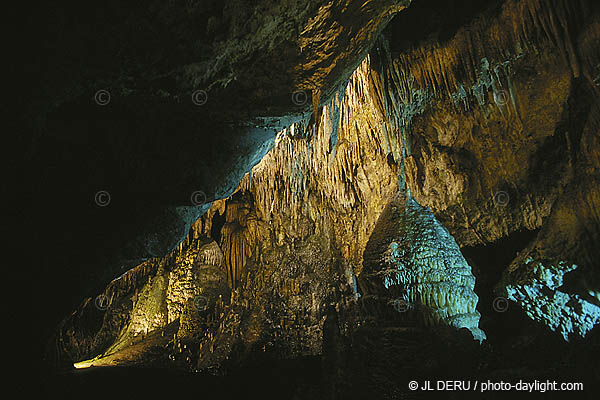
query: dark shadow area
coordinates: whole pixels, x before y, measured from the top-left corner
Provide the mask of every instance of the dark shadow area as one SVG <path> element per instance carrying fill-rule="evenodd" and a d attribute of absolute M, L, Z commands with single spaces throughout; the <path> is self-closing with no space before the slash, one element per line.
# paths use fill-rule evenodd
<path fill-rule="evenodd" d="M 226 217 L 225 213 L 221 215 L 222 214 L 215 213 L 212 219 L 211 234 L 211 238 L 215 240 L 219 244 L 221 240 L 221 231 L 226 221 Z"/>
<path fill-rule="evenodd" d="M 65 9 L 46 4 L 29 20 L 40 26 L 34 42 L 41 42 L 39 53 L 27 55 L 24 72 L 32 77 L 30 85 L 44 90 L 26 90 L 23 117 L 30 120 L 19 139 L 26 153 L 19 188 L 25 211 L 15 213 L 22 231 L 12 233 L 25 247 L 15 252 L 25 260 L 7 268 L 21 275 L 8 281 L 30 305 L 11 305 L 9 313 L 24 314 L 31 326 L 13 331 L 13 335 L 34 332 L 36 338 L 23 347 L 34 356 L 20 354 L 48 398 L 153 398 L 318 400 L 443 398 L 459 400 L 472 397 L 460 392 L 415 393 L 408 390 L 409 381 L 463 380 L 584 382 L 587 392 L 574 398 L 585 399 L 599 387 L 600 328 L 596 327 L 584 340 L 576 336 L 569 343 L 543 324 L 533 321 L 514 303 L 498 297 L 493 290 L 512 260 L 535 239 L 540 230 L 515 232 L 489 245 L 460 249 L 476 276 L 475 293 L 479 296 L 480 326 L 488 338 L 480 345 L 467 330 L 425 325 L 424 318 L 398 300 L 407 292 L 402 284 L 385 284 L 379 274 L 370 281 L 359 275 L 360 301 L 332 290 L 328 302 L 313 297 L 306 308 L 300 295 L 258 297 L 257 328 L 269 317 L 267 306 L 296 315 L 308 311 L 318 316 L 309 337 L 311 352 L 286 353 L 283 345 L 270 353 L 245 337 L 236 337 L 210 353 L 224 353 L 209 372 L 185 372 L 170 358 L 149 367 L 107 367 L 72 370 L 72 359 L 59 359 L 61 369 L 49 368 L 49 356 L 40 361 L 61 320 L 77 309 L 86 297 L 93 300 L 65 335 L 93 336 L 109 318 L 93 302 L 110 281 L 147 258 L 164 256 L 184 237 L 193 213 L 192 193 L 202 191 L 207 202 L 232 193 L 259 148 L 275 136 L 258 122 L 251 131 L 242 125 L 260 115 L 286 115 L 309 106 L 311 97 L 346 76 L 367 46 L 357 46 L 356 33 L 372 21 L 358 0 L 351 3 L 356 12 L 339 19 L 341 36 L 336 43 L 324 45 L 332 31 L 316 31 L 305 51 L 322 44 L 323 54 L 304 60 L 321 68 L 302 105 L 290 104 L 300 61 L 298 36 L 306 24 L 298 25 L 289 14 L 303 9 L 285 6 L 303 1 L 209 0 L 180 5 L 156 2 L 123 5 L 111 0 L 106 4 L 93 4 L 91 13 L 71 0 Z M 552 192 L 571 176 L 584 181 L 591 169 L 581 154 L 595 152 L 586 130 L 594 111 L 593 87 L 581 78 L 573 78 L 571 94 L 560 124 L 531 157 L 533 184 Z M 337 195 L 327 204 L 319 191 L 309 187 L 306 204 L 312 231 L 319 217 L 333 249 L 321 263 L 292 264 L 297 260 L 320 260 L 318 251 L 302 252 L 305 237 L 281 239 L 265 247 L 280 256 L 265 281 L 247 280 L 269 287 L 280 267 L 281 282 L 293 284 L 305 264 L 314 276 L 299 283 L 320 288 L 334 273 L 345 273 L 354 239 L 362 246 L 363 235 L 352 235 L 328 222 L 335 219 L 355 229 L 360 221 L 336 210 Z M 388 37 L 393 56 L 417 48 L 425 42 L 443 45 L 468 23 L 482 16 L 491 18 L 507 0 L 415 0 L 409 8 L 395 16 L 383 34 Z M 363 261 L 379 268 L 395 229 L 378 220 L 375 233 L 369 238 Z M 366 182 L 374 168 L 343 168 L 336 195 Z M 477 155 L 448 148 L 439 150 L 464 169 L 471 184 L 471 169 L 478 168 Z M 289 38 L 276 45 L 253 33 L 263 26 L 252 18 L 264 12 L 266 25 L 278 27 Z M 227 242 L 227 215 L 215 213 L 209 235 L 218 243 Z M 210 102 L 198 107 L 188 92 L 197 86 L 210 90 Z M 514 190 L 508 181 L 499 186 L 523 209 L 525 191 Z M 176 297 L 171 303 L 190 311 L 193 299 L 163 290 L 160 295 Z M 579 270 L 565 279 L 565 285 L 583 291 L 579 281 L 592 280 Z M 113 91 L 109 104 L 99 104 L 93 92 L 105 87 Z M 515 393 L 473 393 L 476 399 L 512 398 Z M 205 83 L 199 71 L 213 61 L 215 74 Z M 184 319 L 178 308 L 165 319 L 172 324 Z M 282 181 L 270 182 L 269 191 L 289 190 Z M 132 307 L 119 309 L 123 321 L 132 321 Z M 554 398 L 556 394 L 524 393 L 523 398 Z M 425 181 L 426 170 L 419 159 L 417 181 Z M 372 57 L 372 68 L 384 70 L 381 57 Z M 592 243 L 598 242 L 598 228 L 585 236 Z M 416 151 L 429 143 L 423 138 L 413 140 Z M 218 43 L 231 38 L 227 51 L 219 52 Z M 342 107 L 341 114 L 350 129 L 354 123 Z M 319 354 L 322 339 L 322 355 L 283 359 L 297 354 Z M 346 143 L 348 149 L 364 150 L 362 143 Z M 115 339 L 109 336 L 97 346 L 107 348 Z M 364 161 L 362 153 L 348 153 L 348 167 L 356 154 Z M 327 315 L 321 318 L 318 308 L 328 304 Z M 479 127 L 472 129 L 474 138 L 485 135 Z M 354 193 L 356 202 L 373 200 Z M 304 5 L 317 9 L 322 6 L 311 0 Z M 204 318 L 198 324 L 204 332 L 209 324 Z M 300 72 L 310 78 L 316 67 Z M 483 211 L 475 223 L 487 223 Z M 384 8 L 386 1 L 376 1 L 374 7 Z M 207 271 L 200 282 L 212 282 Z M 389 152 L 387 165 L 397 164 Z M 243 55 L 244 46 L 257 48 Z M 221 297 L 234 299 L 229 290 Z M 321 245 L 322 237 L 310 237 Z"/>
<path fill-rule="evenodd" d="M 211 374 L 207 372 L 196 373 L 170 369 L 127 367 L 108 367 L 84 369 L 46 376 L 43 387 L 45 394 L 57 396 L 56 398 L 72 398 L 87 397 L 92 394 L 104 398 L 158 398 L 164 395 L 166 399 L 181 396 L 196 398 L 243 399 L 293 399 L 295 394 L 314 390 L 320 383 L 320 357 L 306 357 L 292 360 L 281 360 L 261 363 L 256 365 L 247 365 L 221 376 Z"/>
<path fill-rule="evenodd" d="M 504 2 L 504 0 L 441 0 L 429 1 L 415 0 L 407 10 L 396 15 L 388 28 L 392 54 L 398 54 L 419 46 L 423 42 L 431 40 L 443 43 L 453 37 L 459 28 L 468 23 L 483 12 L 495 13 Z"/>
<path fill-rule="evenodd" d="M 504 272 L 517 255 L 521 251 L 537 236 L 539 230 L 533 231 L 523 230 L 512 234 L 491 244 L 468 247 L 462 247 L 461 252 L 471 267 L 476 278 L 475 291 L 479 298 L 477 309 L 481 312 L 480 326 L 486 333 L 489 341 L 494 342 L 506 337 L 507 330 L 511 330 L 511 324 L 506 319 L 508 314 L 495 311 L 494 306 L 499 309 L 510 308 L 511 303 L 498 300 L 493 287 L 498 283 Z"/>

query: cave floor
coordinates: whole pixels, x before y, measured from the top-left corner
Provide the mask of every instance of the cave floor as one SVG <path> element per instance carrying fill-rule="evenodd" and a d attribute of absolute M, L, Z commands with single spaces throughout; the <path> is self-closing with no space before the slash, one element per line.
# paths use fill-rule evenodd
<path fill-rule="evenodd" d="M 105 355 L 100 355 L 94 359 L 81 361 L 73 365 L 78 369 L 100 367 L 119 367 L 139 365 L 148 365 L 156 367 L 167 367 L 165 360 L 166 347 L 176 333 L 179 327 L 178 320 L 162 328 L 143 336 L 137 336 L 131 343 L 123 345 L 120 349 L 112 353 Z"/>

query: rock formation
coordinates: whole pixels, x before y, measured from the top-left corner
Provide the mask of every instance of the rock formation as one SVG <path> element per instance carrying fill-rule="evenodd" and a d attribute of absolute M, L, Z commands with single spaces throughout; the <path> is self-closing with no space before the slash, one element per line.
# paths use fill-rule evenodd
<path fill-rule="evenodd" d="M 114 82 L 119 110 L 139 112 L 139 120 L 155 112 L 168 115 L 162 123 L 175 131 L 172 139 L 144 130 L 161 118 L 152 115 L 131 138 L 114 138 L 115 160 L 123 163 L 122 177 L 132 192 L 154 198 L 126 221 L 141 220 L 139 230 L 123 228 L 100 275 L 112 277 L 108 285 L 89 290 L 78 308 L 62 320 L 46 353 L 49 361 L 78 367 L 128 365 L 159 366 L 224 376 L 254 362 L 321 357 L 326 384 L 310 384 L 302 390 L 326 393 L 329 398 L 351 398 L 359 388 L 382 398 L 403 398 L 408 380 L 442 375 L 460 358 L 458 371 L 488 379 L 515 378 L 511 363 L 530 351 L 545 355 L 520 365 L 543 376 L 580 372 L 573 361 L 598 347 L 597 325 L 600 321 L 600 273 L 596 243 L 600 240 L 600 8 L 592 0 L 488 0 L 460 6 L 454 1 L 335 0 L 244 3 L 232 0 L 179 13 L 169 10 L 163 26 L 181 25 L 180 33 L 162 40 L 173 46 L 173 61 L 160 52 L 148 59 L 131 59 L 136 67 Z M 46 105 L 55 127 L 64 127 L 66 113 L 83 93 L 75 80 L 61 83 L 62 94 Z M 200 88 L 209 98 L 196 112 L 176 104 Z M 202 38 L 214 40 L 214 46 L 192 45 L 195 19 L 204 21 Z M 134 261 L 118 278 L 111 268 L 125 257 Z M 566 366 L 546 348 L 559 348 L 571 363 Z M 136 145 L 157 157 L 137 154 L 124 161 Z M 171 6 L 161 5 L 149 15 L 156 18 Z M 504 261 L 495 260 L 491 248 L 499 248 Z M 122 46 L 136 46 L 141 38 L 134 37 Z"/>
<path fill-rule="evenodd" d="M 430 211 L 424 209 L 411 198 L 404 197 L 389 204 L 380 217 L 380 221 L 373 232 L 365 250 L 365 266 L 360 277 L 361 286 L 365 288 L 365 295 L 382 297 L 400 313 L 412 312 L 417 313 L 421 323 L 428 325 L 443 324 L 458 328 L 468 328 L 472 333 L 474 338 L 480 341 L 485 340 L 485 334 L 479 327 L 480 314 L 476 309 L 478 298 L 474 292 L 475 278 L 455 241 L 444 227 L 438 222 Z"/>

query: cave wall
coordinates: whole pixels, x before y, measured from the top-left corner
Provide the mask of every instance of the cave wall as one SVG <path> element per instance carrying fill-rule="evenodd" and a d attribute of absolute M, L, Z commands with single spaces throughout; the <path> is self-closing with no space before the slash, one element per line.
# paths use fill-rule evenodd
<path fill-rule="evenodd" d="M 117 276 L 151 257 L 164 257 L 184 239 L 195 220 L 206 211 L 205 203 L 231 196 L 242 178 L 270 149 L 278 131 L 296 121 L 299 113 L 310 111 L 321 97 L 325 103 L 360 63 L 383 28 L 411 2 L 403 0 L 347 1 L 202 0 L 185 3 L 155 1 L 140 3 L 105 2 L 83 6 L 70 1 L 38 5 L 24 11 L 22 20 L 12 30 L 18 33 L 20 41 L 14 41 L 15 79 L 20 89 L 12 101 L 17 119 L 11 137 L 17 141 L 14 181 L 17 187 L 17 203 L 25 205 L 17 224 L 43 246 L 39 251 L 49 256 L 28 258 L 32 266 L 39 266 L 41 277 L 35 289 L 40 298 L 53 298 L 52 312 L 44 315 L 45 326 L 54 326 L 62 318 L 63 310 L 76 308 L 81 298 L 104 287 Z M 66 297 L 51 294 L 73 290 L 78 292 Z M 71 249 L 69 253 L 59 255 L 56 249 Z"/>
<path fill-rule="evenodd" d="M 586 335 L 599 321 L 597 250 L 593 247 L 599 234 L 598 83 L 594 80 L 598 63 L 598 9 L 589 2 L 507 1 L 482 13 L 443 41 L 429 39 L 415 43 L 410 51 L 398 52 L 397 36 L 403 32 L 393 21 L 355 71 L 324 100 L 315 117 L 308 111 L 277 133 L 273 147 L 243 179 L 231 197 L 214 201 L 204 215 L 195 222 L 187 238 L 167 257 L 149 260 L 114 281 L 103 292 L 111 306 L 100 311 L 91 297 L 59 326 L 52 352 L 73 363 L 102 355 L 86 365 L 120 365 L 126 363 L 156 363 L 196 369 L 222 368 L 254 358 L 318 355 L 331 350 L 323 339 L 335 318 L 336 333 L 347 337 L 379 310 L 392 320 L 403 312 L 376 304 L 374 311 L 365 300 L 369 285 L 365 279 L 385 254 L 364 252 L 380 219 L 399 191 L 427 211 L 459 247 L 490 244 L 523 230 L 540 230 L 531 244 L 511 262 L 496 289 L 529 316 L 563 335 L 564 339 Z M 395 238 L 404 245 L 412 245 L 405 235 Z M 454 300 L 458 303 L 471 296 L 469 292 Z M 483 264 L 477 274 L 487 274 Z M 467 306 L 474 313 L 476 302 Z M 152 354 L 151 347 L 164 349 Z"/>
<path fill-rule="evenodd" d="M 598 297 L 596 292 L 598 263 L 595 259 L 598 216 L 596 212 L 598 165 L 590 145 L 598 140 L 598 86 L 595 78 L 598 62 L 598 48 L 591 45 L 590 38 L 598 36 L 598 15 L 591 10 L 596 6 L 583 2 L 507 2 L 500 8 L 494 21 L 484 27 L 476 19 L 469 25 L 477 29 L 460 28 L 452 39 L 442 45 L 436 43 L 399 57 L 403 65 L 409 67 L 419 87 L 432 87 L 451 101 L 438 101 L 427 114 L 415 122 L 409 141 L 412 148 L 407 163 L 409 185 L 416 199 L 433 210 L 461 245 L 487 244 L 521 230 L 541 230 L 536 239 L 511 264 L 497 291 L 522 305 L 531 318 L 542 321 L 568 339 L 574 331 L 584 336 L 598 321 Z M 574 271 L 567 293 L 556 290 L 562 283 L 562 275 Z M 561 284 L 547 283 L 549 276 Z M 550 290 L 550 294 L 542 295 L 537 292 Z"/>

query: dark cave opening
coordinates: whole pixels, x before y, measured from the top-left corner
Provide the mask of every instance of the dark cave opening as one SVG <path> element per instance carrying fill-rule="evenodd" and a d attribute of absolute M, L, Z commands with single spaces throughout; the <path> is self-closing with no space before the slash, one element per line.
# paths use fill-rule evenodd
<path fill-rule="evenodd" d="M 530 244 L 538 234 L 540 230 L 523 230 L 511 234 L 491 244 L 466 247 L 461 248 L 462 253 L 471 267 L 476 278 L 475 291 L 479 298 L 478 308 L 482 314 L 480 325 L 491 342 L 503 341 L 507 338 L 511 328 L 508 318 L 513 317 L 514 313 L 506 312 L 510 310 L 510 304 L 497 296 L 494 291 L 494 287 L 500 280 L 502 275 L 516 255 Z"/>
<path fill-rule="evenodd" d="M 226 216 L 225 211 L 223 214 L 215 213 L 212 219 L 211 233 L 210 236 L 213 239 L 218 243 L 222 242 L 221 241 L 221 231 L 223 227 L 226 222 Z"/>
<path fill-rule="evenodd" d="M 529 318 L 517 304 L 495 293 L 495 286 L 501 278 L 511 261 L 533 241 L 539 233 L 539 230 L 523 230 L 509 235 L 491 244 L 465 247 L 460 250 L 471 266 L 477 278 L 475 291 L 479 297 L 478 309 L 481 313 L 480 326 L 487 336 L 487 340 L 482 345 L 482 350 L 488 355 L 482 357 L 481 363 L 492 363 L 495 370 L 514 369 L 521 377 L 526 376 L 535 370 L 544 370 L 544 375 L 534 375 L 545 379 L 582 381 L 587 385 L 592 385 L 598 372 L 584 367 L 600 354 L 600 347 L 597 343 L 600 332 L 597 328 L 590 332 L 585 340 L 575 337 L 567 343 L 558 332 L 551 331 L 543 324 Z"/>
<path fill-rule="evenodd" d="M 585 266 L 566 276 L 563 289 L 579 296 L 565 304 L 566 324 L 594 316 L 598 284 L 596 239 L 600 236 L 597 83 L 588 82 L 600 72 L 598 4 L 590 0 L 415 0 L 406 8 L 397 0 L 279 1 L 212 0 L 179 6 L 169 3 L 126 5 L 88 16 L 82 7 L 44 6 L 53 18 L 30 16 L 41 32 L 41 52 L 25 70 L 33 77 L 26 114 L 32 134 L 26 140 L 25 202 L 32 210 L 23 214 L 29 268 L 24 268 L 34 312 L 33 329 L 41 337 L 26 345 L 36 354 L 31 368 L 40 374 L 47 392 L 85 398 L 91 391 L 106 397 L 184 396 L 329 400 L 414 398 L 407 388 L 409 379 L 567 379 L 593 385 L 600 340 L 598 327 L 567 340 L 549 323 L 535 321 L 523 304 L 500 298 L 493 290 L 511 264 L 541 233 L 548 234 L 541 253 L 556 251 Z M 352 294 L 372 226 L 398 187 L 398 170 L 422 190 L 412 192 L 420 204 L 444 220 L 444 228 L 457 234 L 454 243 L 474 243 L 470 235 L 499 238 L 491 244 L 460 248 L 475 277 L 475 290 L 465 293 L 474 276 L 457 274 L 469 284 L 433 280 L 414 283 L 423 306 L 406 313 L 405 304 L 390 301 L 406 294 L 405 287 L 391 284 L 381 290 L 384 307 L 362 285 Z M 452 315 L 472 321 L 473 291 L 479 296 L 477 325 L 488 335 L 481 345 L 459 322 L 431 318 L 428 307 L 448 314 L 453 306 L 471 308 Z M 499 190 L 510 198 L 510 207 L 489 207 L 489 190 Z M 424 266 L 454 265 L 431 252 L 423 254 Z M 348 83 L 338 104 L 325 98 L 343 81 Z M 510 92 L 514 104 L 499 104 L 495 84 Z M 96 297 L 106 292 L 116 300 L 107 309 L 95 305 Z M 393 155 L 405 154 L 403 138 L 411 138 L 410 156 L 396 162 Z M 93 92 L 110 91 L 110 102 L 99 104 Z M 425 397 L 463 399 L 462 393 L 438 393 Z M 205 105 L 193 102 L 196 91 L 206 91 Z M 200 191 L 207 203 L 199 206 L 189 196 Z M 383 247 L 372 254 L 373 260 L 395 250 Z M 489 77 L 476 69 L 489 60 Z M 323 100 L 320 108 L 308 103 L 312 97 Z M 515 268 L 529 274 L 528 262 Z M 544 296 L 557 294 L 544 287 Z M 543 226 L 530 232 L 524 226 Z"/>
<path fill-rule="evenodd" d="M 453 37 L 460 28 L 484 12 L 493 14 L 503 2 L 502 0 L 436 0 L 434 1 L 415 1 L 406 11 L 396 15 L 388 27 L 390 38 L 390 46 L 393 54 L 398 54 L 417 46 L 423 41 L 436 41 L 443 43 Z"/>

